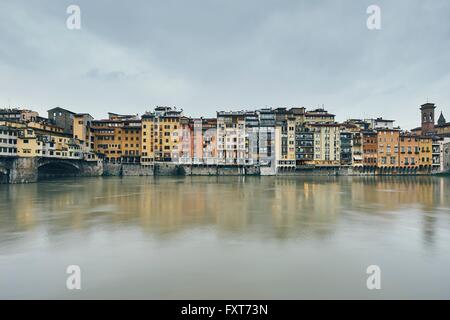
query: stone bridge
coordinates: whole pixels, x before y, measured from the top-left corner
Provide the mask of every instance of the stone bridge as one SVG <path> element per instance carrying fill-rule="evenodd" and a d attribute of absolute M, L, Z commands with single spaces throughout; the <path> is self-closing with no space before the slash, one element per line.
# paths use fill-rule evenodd
<path fill-rule="evenodd" d="M 11 170 L 13 166 L 13 164 L 16 158 L 12 157 L 0 157 L 0 184 L 5 183 L 9 183 L 9 178 Z"/>
<path fill-rule="evenodd" d="M 30 158 L 8 157 L 0 157 L 0 183 L 27 183 L 54 177 L 83 176 L 101 176 L 103 173 L 103 166 L 102 162 L 93 161 L 87 161 L 76 159 L 64 159 L 54 158 L 34 157 Z"/>

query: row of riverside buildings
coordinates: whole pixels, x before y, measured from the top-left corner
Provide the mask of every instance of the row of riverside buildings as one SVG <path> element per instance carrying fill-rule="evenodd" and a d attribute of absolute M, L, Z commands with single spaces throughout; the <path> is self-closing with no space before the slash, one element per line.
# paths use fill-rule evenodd
<path fill-rule="evenodd" d="M 384 170 L 394 173 L 398 170 L 431 173 L 450 171 L 450 125 L 441 113 L 435 124 L 435 104 L 427 103 L 421 106 L 421 127 L 406 131 L 394 126 L 394 121 L 381 118 L 371 119 L 349 119 L 341 123 L 335 122 L 335 116 L 322 108 L 308 110 L 304 107 L 282 108 L 265 108 L 253 111 L 218 111 L 216 118 L 192 118 L 184 115 L 183 110 L 172 107 L 157 107 L 141 116 L 109 113 L 107 119 L 94 119 L 90 114 L 73 112 L 59 107 L 48 110 L 48 118 L 40 117 L 37 112 L 25 109 L 0 109 L 0 157 L 50 157 L 114 163 L 131 163 L 149 166 L 161 162 L 167 162 L 190 165 L 241 166 L 259 166 L 273 173 L 294 172 L 300 170 L 345 167 L 363 171 Z"/>

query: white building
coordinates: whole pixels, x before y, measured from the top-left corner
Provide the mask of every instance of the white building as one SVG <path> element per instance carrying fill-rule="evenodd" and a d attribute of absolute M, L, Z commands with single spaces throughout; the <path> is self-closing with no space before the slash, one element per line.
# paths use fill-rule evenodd
<path fill-rule="evenodd" d="M 274 142 L 276 171 L 278 172 L 281 169 L 290 169 L 292 170 L 296 168 L 295 137 L 295 120 L 287 120 L 280 124 L 275 127 L 275 137 Z"/>
<path fill-rule="evenodd" d="M 395 120 L 389 120 L 381 118 L 378 118 L 374 119 L 365 119 L 364 121 L 368 123 L 369 123 L 369 129 L 373 129 L 371 130 L 378 129 L 391 129 L 391 131 L 394 127 L 394 124 Z"/>
<path fill-rule="evenodd" d="M 338 124 L 328 123 L 330 124 L 315 124 L 311 126 L 314 132 L 314 164 L 320 166 L 335 166 L 340 165 L 340 129 Z"/>
<path fill-rule="evenodd" d="M 16 156 L 17 154 L 17 142 L 18 130 L 15 128 L 4 126 L 0 126 L 0 156 Z"/>
<path fill-rule="evenodd" d="M 440 158 L 440 166 L 441 172 L 450 172 L 450 138 L 444 138 L 440 143 L 441 147 L 440 149 L 441 153 Z"/>
<path fill-rule="evenodd" d="M 217 112 L 217 163 L 220 165 L 245 165 L 247 157 L 246 146 L 246 136 L 244 112 L 240 111 L 236 112 Z"/>

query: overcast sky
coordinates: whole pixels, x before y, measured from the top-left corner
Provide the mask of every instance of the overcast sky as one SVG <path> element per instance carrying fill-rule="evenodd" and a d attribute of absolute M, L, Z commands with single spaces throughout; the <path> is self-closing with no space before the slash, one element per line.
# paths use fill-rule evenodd
<path fill-rule="evenodd" d="M 0 0 L 0 106 L 14 106 L 34 108 L 44 116 L 47 109 L 58 106 L 77 112 L 88 112 L 97 118 L 105 118 L 108 111 L 120 113 L 142 113 L 158 105 L 178 106 L 191 116 L 215 116 L 216 110 L 236 110 L 266 107 L 301 106 L 312 108 L 323 105 L 341 121 L 347 118 L 378 117 L 393 118 L 404 128 L 419 126 L 419 105 L 427 101 L 434 102 L 450 119 L 450 0 L 402 0 L 376 1 L 354 0 L 330 1 L 244 0 L 164 1 L 134 0 L 122 1 L 88 0 L 71 1 L 57 0 Z M 72 3 L 81 7 L 82 30 L 70 30 L 66 28 L 67 8 Z M 374 3 L 381 7 L 381 30 L 368 30 L 366 8 Z"/>

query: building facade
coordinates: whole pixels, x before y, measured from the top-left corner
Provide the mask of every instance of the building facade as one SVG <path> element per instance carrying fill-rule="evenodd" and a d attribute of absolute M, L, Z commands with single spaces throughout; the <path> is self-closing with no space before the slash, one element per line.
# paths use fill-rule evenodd
<path fill-rule="evenodd" d="M 142 140 L 141 145 L 141 164 L 145 166 L 154 165 L 155 155 L 154 149 L 157 142 L 157 138 L 158 131 L 154 129 L 156 128 L 155 114 L 152 112 L 147 112 L 142 116 L 141 121 L 142 127 L 141 131 L 142 135 L 141 140 Z"/>
<path fill-rule="evenodd" d="M 217 112 L 217 165 L 244 165 L 248 159 L 247 154 L 248 147 L 246 147 L 246 143 L 247 135 L 246 128 L 245 113 L 241 111 L 235 112 L 222 112 Z M 249 138 L 253 141 L 257 138 Z"/>
<path fill-rule="evenodd" d="M 385 168 L 391 168 L 399 166 L 399 146 L 400 130 L 396 129 L 377 129 L 378 152 L 377 157 L 378 163 L 378 167 Z"/>
<path fill-rule="evenodd" d="M 91 137 L 89 128 L 91 123 L 94 119 L 91 115 L 86 113 L 80 114 L 73 114 L 73 138 L 80 141 L 82 148 L 84 152 L 90 152 L 91 148 Z"/>
<path fill-rule="evenodd" d="M 158 107 L 142 116 L 109 113 L 107 119 L 97 120 L 85 113 L 77 114 L 61 108 L 49 109 L 49 118 L 41 118 L 35 111 L 15 109 L 0 109 L 0 156 L 17 157 L 50 157 L 96 161 L 99 157 L 106 162 L 140 164 L 146 166 L 159 162 L 171 162 L 179 164 L 235 166 L 259 166 L 264 169 L 264 174 L 315 168 L 345 167 L 362 168 L 358 171 L 381 169 L 381 173 L 394 172 L 406 173 L 409 169 L 424 172 L 443 172 L 448 166 L 448 143 L 446 133 L 447 123 L 442 111 L 436 125 L 434 116 L 435 104 L 428 103 L 421 106 L 421 116 L 422 126 L 409 132 L 393 127 L 394 121 L 381 118 L 360 120 L 350 119 L 341 124 L 334 122 L 335 116 L 322 108 L 308 111 L 304 108 L 266 108 L 250 111 L 218 112 L 216 118 L 192 118 L 184 116 L 181 110 L 170 107 Z"/>
<path fill-rule="evenodd" d="M 179 145 L 180 141 L 182 110 L 178 110 L 168 107 L 157 107 L 155 110 L 155 134 L 154 143 L 155 141 L 154 149 L 155 161 L 162 162 L 179 162 L 180 147 Z"/>
<path fill-rule="evenodd" d="M 315 166 L 340 166 L 341 145 L 340 132 L 339 124 L 333 123 L 316 123 L 311 125 L 314 133 L 314 158 L 313 162 Z"/>
<path fill-rule="evenodd" d="M 75 113 L 66 109 L 60 108 L 61 107 L 57 107 L 51 109 L 47 111 L 48 113 L 48 119 L 55 125 L 63 129 L 63 132 L 67 134 L 73 134 L 73 129 L 74 117 Z"/>
<path fill-rule="evenodd" d="M 378 165 L 378 145 L 377 132 L 372 130 L 368 131 L 362 131 L 362 138 L 363 160 L 363 167 L 374 168 Z"/>
<path fill-rule="evenodd" d="M 18 129 L 17 128 L 0 125 L 0 156 L 16 156 L 17 154 Z"/>

